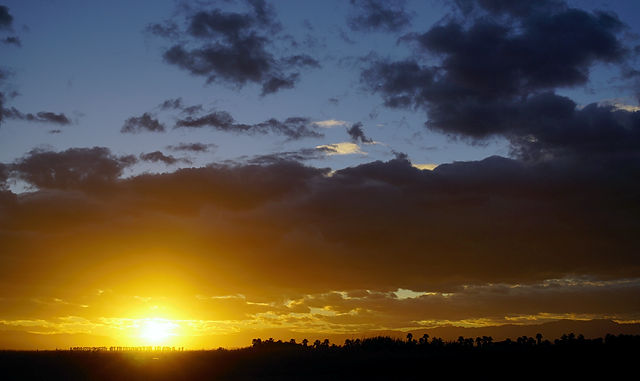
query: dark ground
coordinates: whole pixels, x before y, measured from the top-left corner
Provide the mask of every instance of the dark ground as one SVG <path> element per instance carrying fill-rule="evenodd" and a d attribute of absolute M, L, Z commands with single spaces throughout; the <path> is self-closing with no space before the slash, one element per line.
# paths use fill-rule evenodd
<path fill-rule="evenodd" d="M 388 338 L 368 339 L 339 346 L 322 344 L 305 347 L 299 344 L 272 342 L 254 343 L 253 347 L 235 350 L 168 352 L 50 351 L 0 351 L 0 379 L 9 380 L 365 380 L 469 379 L 570 379 L 633 379 L 638 376 L 638 362 L 640 358 L 640 336 L 611 336 L 604 340 L 584 340 L 572 339 L 536 342 L 533 338 L 493 343 L 486 341 L 461 341 L 452 343 L 396 340 Z"/>

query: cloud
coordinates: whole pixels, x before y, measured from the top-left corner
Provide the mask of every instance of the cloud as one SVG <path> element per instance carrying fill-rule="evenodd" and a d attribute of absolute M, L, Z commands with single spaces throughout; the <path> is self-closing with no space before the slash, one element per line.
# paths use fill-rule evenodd
<path fill-rule="evenodd" d="M 320 127 L 326 128 L 330 128 L 338 126 L 343 126 L 348 124 L 348 122 L 340 120 L 331 119 L 327 119 L 329 120 L 316 121 L 312 123 Z"/>
<path fill-rule="evenodd" d="M 354 124 L 351 127 L 346 130 L 349 135 L 353 141 L 357 143 L 359 139 L 359 141 L 364 144 L 372 144 L 373 140 L 372 139 L 365 136 L 363 129 L 362 130 L 363 124 L 360 122 L 358 122 Z"/>
<path fill-rule="evenodd" d="M 327 155 L 338 155 L 361 154 L 365 154 L 365 152 L 361 151 L 360 147 L 356 144 L 351 142 L 342 142 L 338 143 L 317 146 L 316 149 L 320 149 L 325 151 Z"/>
<path fill-rule="evenodd" d="M 479 0 L 462 2 L 462 15 L 454 15 L 421 34 L 408 34 L 402 39 L 413 44 L 420 54 L 399 61 L 375 60 L 362 73 L 362 80 L 370 89 L 381 94 L 386 106 L 393 108 L 413 108 L 425 110 L 429 118 L 425 125 L 434 130 L 477 140 L 497 135 L 507 137 L 521 157 L 536 158 L 547 157 L 549 152 L 583 151 L 588 145 L 602 146 L 600 139 L 604 137 L 609 143 L 612 139 L 625 138 L 625 129 L 629 129 L 626 138 L 636 141 L 635 115 L 621 114 L 616 110 L 593 106 L 578 111 L 574 102 L 553 92 L 557 89 L 577 87 L 587 83 L 590 69 L 597 63 L 625 64 L 629 50 L 623 43 L 621 33 L 626 27 L 613 13 L 589 12 L 569 7 L 562 1 L 524 2 L 517 4 L 499 1 Z M 432 58 L 440 59 L 436 66 L 425 63 Z M 585 122 L 590 128 L 579 128 Z"/>
<path fill-rule="evenodd" d="M 337 148 L 330 146 L 320 146 L 312 148 L 303 148 L 298 150 L 274 153 L 271 154 L 259 155 L 253 157 L 247 161 L 249 164 L 266 165 L 270 165 L 282 162 L 301 162 L 311 160 L 319 160 L 324 158 L 328 155 L 336 154 Z"/>
<path fill-rule="evenodd" d="M 151 113 L 145 112 L 144 114 L 138 117 L 132 117 L 127 119 L 123 125 L 120 131 L 122 133 L 139 133 L 144 131 L 153 132 L 165 132 L 165 128 L 164 124 L 160 123 Z"/>
<path fill-rule="evenodd" d="M 140 160 L 150 162 L 162 162 L 167 165 L 174 165 L 181 162 L 189 164 L 192 162 L 185 158 L 176 158 L 171 155 L 166 155 L 160 151 L 155 151 L 153 152 L 140 154 Z"/>
<path fill-rule="evenodd" d="M 222 111 L 216 111 L 208 114 L 196 117 L 190 116 L 183 119 L 179 119 L 176 123 L 175 128 L 196 128 L 209 127 L 221 131 L 252 134 L 262 134 L 273 133 L 285 136 L 290 139 L 295 140 L 309 137 L 316 138 L 324 136 L 315 130 L 314 125 L 309 118 L 297 117 L 291 117 L 281 121 L 276 119 L 272 119 L 256 124 L 246 124 L 236 123 L 234 119 L 228 112 Z"/>
<path fill-rule="evenodd" d="M 25 113 L 13 107 L 6 107 L 7 96 L 4 92 L 0 91 L 0 126 L 6 119 L 21 120 L 31 122 L 56 124 L 62 126 L 71 124 L 71 120 L 63 113 L 58 113 L 47 111 L 42 111 L 35 113 Z M 0 69 L 0 86 L 12 74 L 4 70 Z M 16 93 L 10 94 L 9 98 L 13 98 Z"/>
<path fill-rule="evenodd" d="M 0 191 L 6 190 L 7 186 L 7 184 L 6 183 L 9 177 L 10 170 L 10 166 L 0 163 Z"/>
<path fill-rule="evenodd" d="M 13 21 L 13 16 L 9 13 L 9 9 L 7 6 L 1 5 L 0 6 L 0 30 L 11 30 L 12 25 Z"/>
<path fill-rule="evenodd" d="M 348 24 L 351 30 L 358 31 L 365 31 L 376 30 L 388 32 L 396 32 L 409 26 L 411 19 L 411 15 L 404 10 L 405 1 L 401 0 L 388 1 L 374 0 L 351 0 L 351 4 L 356 12 L 348 18 Z"/>
<path fill-rule="evenodd" d="M 640 106 L 636 105 L 629 104 L 623 100 L 619 99 L 609 99 L 598 102 L 597 105 L 603 107 L 611 106 L 615 110 L 622 110 L 630 112 L 635 112 L 640 111 Z"/>
<path fill-rule="evenodd" d="M 301 54 L 278 57 L 274 55 L 272 45 L 281 28 L 270 5 L 261 1 L 248 1 L 249 9 L 245 12 L 227 12 L 220 9 L 205 10 L 199 9 L 186 16 L 184 28 L 180 28 L 176 23 L 152 24 L 147 28 L 151 33 L 167 38 L 180 38 L 188 43 L 175 44 L 166 50 L 163 56 L 165 61 L 197 76 L 205 76 L 207 83 L 222 82 L 241 87 L 248 83 L 255 83 L 262 86 L 262 96 L 273 93 L 283 89 L 292 88 L 299 79 L 299 70 L 308 67 L 319 67 L 318 61 L 307 55 Z"/>
<path fill-rule="evenodd" d="M 32 151 L 27 155 L 11 165 L 11 175 L 41 189 L 71 189 L 84 188 L 97 189 L 103 186 L 113 185 L 114 181 L 122 174 L 123 169 L 135 163 L 136 159 L 132 156 L 114 156 L 107 148 L 101 147 L 91 148 L 71 148 L 61 152 L 56 152 L 37 149 Z"/>
<path fill-rule="evenodd" d="M 22 120 L 30 122 L 48 123 L 60 125 L 71 125 L 71 120 L 63 113 L 57 113 L 45 111 L 38 112 L 34 114 L 32 113 L 24 113 L 13 107 L 9 108 L 2 108 L 2 104 L 0 101 L 0 122 L 5 118 L 7 119 Z"/>
<path fill-rule="evenodd" d="M 639 160 L 614 167 L 585 166 L 580 172 L 561 163 L 528 164 L 495 156 L 481 161 L 441 164 L 432 171 L 417 170 L 405 159 L 370 163 L 333 172 L 282 160 L 256 165 L 217 165 L 121 178 L 122 170 L 135 159 L 114 156 L 102 147 L 54 152 L 33 152 L 13 165 L 12 176 L 43 189 L 27 196 L 0 197 L 4 217 L 0 221 L 0 236 L 5 247 L 19 248 L 20 261 L 0 270 L 4 282 L 14 282 L 16 274 L 35 276 L 59 255 L 81 257 L 88 242 L 102 254 L 77 262 L 86 272 L 103 265 L 103 255 L 115 255 L 127 246 L 127 257 L 119 257 L 114 268 L 130 268 L 133 273 L 151 247 L 162 247 L 165 253 L 180 253 L 181 268 L 195 281 L 223 263 L 228 272 L 242 271 L 243 276 L 225 278 L 225 288 L 247 295 L 281 289 L 293 293 L 312 293 L 351 289 L 394 290 L 400 288 L 421 291 L 451 293 L 463 285 L 502 284 L 533 284 L 552 279 L 588 277 L 596 282 L 640 277 L 638 257 L 638 185 L 633 176 L 640 169 Z M 42 285 L 56 281 L 44 275 Z M 344 153 L 339 145 L 325 147 Z M 50 257 L 40 255 L 45 246 Z M 161 261 L 174 262 L 170 254 Z"/>
<path fill-rule="evenodd" d="M 177 98 L 173 99 L 169 99 L 164 101 L 159 107 L 163 110 L 175 109 L 179 109 L 180 110 L 184 108 L 182 98 Z"/>
<path fill-rule="evenodd" d="M 10 45 L 14 45 L 20 47 L 21 47 L 21 41 L 19 37 L 15 36 L 10 36 L 5 38 L 1 41 L 5 44 Z"/>
<path fill-rule="evenodd" d="M 412 166 L 420 170 L 427 170 L 432 171 L 439 165 L 437 164 L 427 163 L 423 164 L 417 163 L 412 163 Z"/>
<path fill-rule="evenodd" d="M 173 151 L 181 151 L 202 152 L 208 152 L 213 149 L 217 148 L 217 145 L 212 143 L 208 144 L 200 143 L 180 143 L 176 145 L 170 145 L 166 148 Z"/>

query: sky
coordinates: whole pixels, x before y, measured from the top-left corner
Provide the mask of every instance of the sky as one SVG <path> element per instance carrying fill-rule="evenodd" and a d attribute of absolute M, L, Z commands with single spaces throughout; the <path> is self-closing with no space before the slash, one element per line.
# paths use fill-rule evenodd
<path fill-rule="evenodd" d="M 192 348 L 247 345 L 254 336 L 296 337 L 414 330 L 451 325 L 469 327 L 540 323 L 562 319 L 609 319 L 622 323 L 640 322 L 640 90 L 640 4 L 636 1 L 563 0 L 297 1 L 230 0 L 208 1 L 89 1 L 35 0 L 0 2 L 0 348 L 66 347 L 76 345 L 180 345 Z"/>

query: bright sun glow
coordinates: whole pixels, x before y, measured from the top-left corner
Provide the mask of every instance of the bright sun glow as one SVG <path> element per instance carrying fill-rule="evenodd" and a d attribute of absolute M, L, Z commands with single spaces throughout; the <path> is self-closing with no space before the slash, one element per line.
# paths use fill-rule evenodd
<path fill-rule="evenodd" d="M 169 337 L 174 335 L 172 331 L 176 328 L 176 324 L 166 320 L 155 319 L 151 320 L 148 320 L 143 323 L 141 329 L 141 338 L 147 342 L 153 344 L 157 345 L 166 343 L 168 341 Z"/>

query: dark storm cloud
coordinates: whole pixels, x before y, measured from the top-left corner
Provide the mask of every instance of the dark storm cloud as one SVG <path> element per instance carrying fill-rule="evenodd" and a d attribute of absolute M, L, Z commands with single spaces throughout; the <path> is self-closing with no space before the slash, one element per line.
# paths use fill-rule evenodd
<path fill-rule="evenodd" d="M 619 139 L 618 144 L 637 144 L 637 118 L 635 114 L 592 105 L 580 110 L 570 99 L 553 94 L 556 89 L 585 85 L 589 78 L 589 71 L 595 63 L 613 63 L 625 66 L 629 51 L 619 35 L 626 28 L 616 15 L 603 12 L 589 12 L 569 7 L 561 1 L 523 2 L 510 2 L 494 0 L 458 1 L 465 12 L 465 17 L 453 17 L 421 34 L 411 34 L 404 37 L 403 41 L 411 41 L 423 55 L 440 58 L 438 66 L 424 64 L 424 56 L 417 55 L 402 61 L 375 60 L 362 74 L 362 80 L 373 90 L 382 95 L 386 106 L 394 108 L 413 108 L 426 110 L 429 119 L 426 126 L 440 132 L 480 139 L 500 134 L 511 141 L 516 152 L 529 151 L 528 157 L 541 156 L 550 151 L 585 150 L 589 145 L 602 146 L 601 140 Z M 635 143 L 621 142 L 631 138 Z M 530 150 L 536 146 L 537 153 Z"/>
<path fill-rule="evenodd" d="M 212 143 L 211 144 L 197 143 L 180 143 L 176 145 L 170 145 L 166 148 L 173 151 L 180 151 L 201 152 L 208 152 L 213 149 L 217 148 L 217 145 Z"/>
<path fill-rule="evenodd" d="M 167 165 L 173 165 L 179 163 L 186 163 L 188 164 L 192 162 L 188 159 L 182 158 L 176 158 L 171 155 L 166 155 L 160 151 L 155 151 L 153 152 L 140 154 L 140 160 L 150 162 L 162 162 Z"/>
<path fill-rule="evenodd" d="M 122 127 L 120 131 L 122 133 L 136 133 L 148 131 L 149 132 L 165 132 L 165 126 L 156 119 L 152 114 L 145 112 L 144 114 L 138 117 L 132 117 L 126 120 Z"/>
<path fill-rule="evenodd" d="M 324 136 L 317 131 L 313 123 L 309 118 L 297 117 L 291 117 L 281 121 L 276 119 L 272 119 L 256 124 L 246 124 L 236 123 L 232 116 L 228 113 L 224 111 L 216 111 L 205 115 L 196 117 L 188 117 L 184 119 L 179 119 L 176 123 L 176 128 L 185 128 L 183 127 L 196 128 L 209 127 L 220 131 L 253 134 L 257 133 L 262 134 L 272 133 L 286 136 L 288 138 L 294 140 L 310 137 L 315 138 Z"/>
<path fill-rule="evenodd" d="M 405 0 L 381 1 L 383 0 L 351 0 L 351 4 L 355 9 L 355 14 L 349 17 L 348 22 L 349 27 L 353 30 L 362 30 L 366 31 L 373 30 L 377 30 L 391 32 L 396 32 L 410 25 L 411 15 L 404 10 Z"/>
<path fill-rule="evenodd" d="M 40 150 L 34 150 L 11 166 L 11 175 L 41 189 L 66 189 L 89 188 L 96 189 L 102 186 L 111 185 L 122 174 L 123 169 L 135 163 L 136 159 L 132 156 L 114 156 L 107 148 L 101 147 L 91 148 L 73 148 L 60 152 Z"/>
<path fill-rule="evenodd" d="M 20 47 L 21 45 L 21 40 L 16 36 L 10 36 L 8 37 L 7 37 L 2 40 L 4 44 L 13 45 Z"/>
<path fill-rule="evenodd" d="M 82 238 L 105 248 L 131 244 L 130 238 L 118 236 L 126 229 L 128 237 L 154 237 L 154 244 L 198 257 L 198 272 L 224 263 L 230 271 L 242 271 L 243 276 L 233 280 L 239 288 L 259 284 L 306 292 L 358 289 L 383 290 L 405 289 L 452 292 L 464 284 L 528 284 L 568 277 L 587 277 L 604 280 L 640 277 L 639 245 L 640 223 L 640 185 L 634 180 L 640 172 L 640 159 L 622 161 L 616 166 L 603 167 L 589 163 L 580 168 L 557 161 L 534 164 L 496 157 L 477 162 L 444 163 L 432 171 L 419 171 L 403 158 L 382 162 L 375 162 L 333 172 L 305 166 L 275 157 L 255 161 L 261 165 L 213 165 L 203 168 L 180 169 L 173 173 L 119 177 L 126 164 L 103 148 L 56 153 L 34 152 L 16 164 L 20 178 L 41 188 L 68 189 L 57 193 L 39 192 L 17 203 L 8 199 L 6 218 L 0 220 L 5 244 L 20 248 L 21 233 L 14 236 L 7 232 L 30 230 L 29 241 L 41 236 L 46 246 L 53 221 L 58 221 L 60 199 L 81 189 L 85 197 L 66 208 L 94 210 L 80 221 L 67 220 L 54 226 L 66 235 L 82 229 Z M 39 249 L 22 257 L 41 258 Z M 93 178 L 100 186 L 86 186 Z M 55 247 L 64 252 L 65 242 Z"/>
<path fill-rule="evenodd" d="M 4 30 L 11 29 L 13 21 L 13 17 L 9 12 L 9 8 L 3 5 L 0 5 L 0 30 Z"/>
<path fill-rule="evenodd" d="M 147 29 L 158 36 L 171 37 L 176 34 L 188 41 L 189 45 L 182 43 L 174 45 L 165 51 L 164 58 L 167 62 L 189 72 L 194 75 L 206 77 L 208 83 L 219 81 L 242 87 L 248 82 L 262 85 L 262 95 L 270 94 L 286 88 L 292 88 L 298 80 L 300 74 L 297 70 L 306 67 L 319 67 L 318 61 L 306 55 L 296 55 L 288 57 L 278 57 L 273 54 L 273 43 L 281 28 L 275 17 L 272 7 L 263 1 L 248 1 L 249 9 L 246 13 L 226 12 L 220 9 L 206 10 L 198 10 L 187 16 L 185 29 L 178 32 L 174 23 L 158 24 L 152 25 Z"/>
<path fill-rule="evenodd" d="M 349 135 L 353 141 L 357 143 L 359 139 L 360 143 L 369 144 L 373 143 L 373 141 L 371 138 L 366 137 L 363 130 L 363 124 L 360 122 L 358 122 L 354 124 L 351 127 L 346 130 Z"/>

